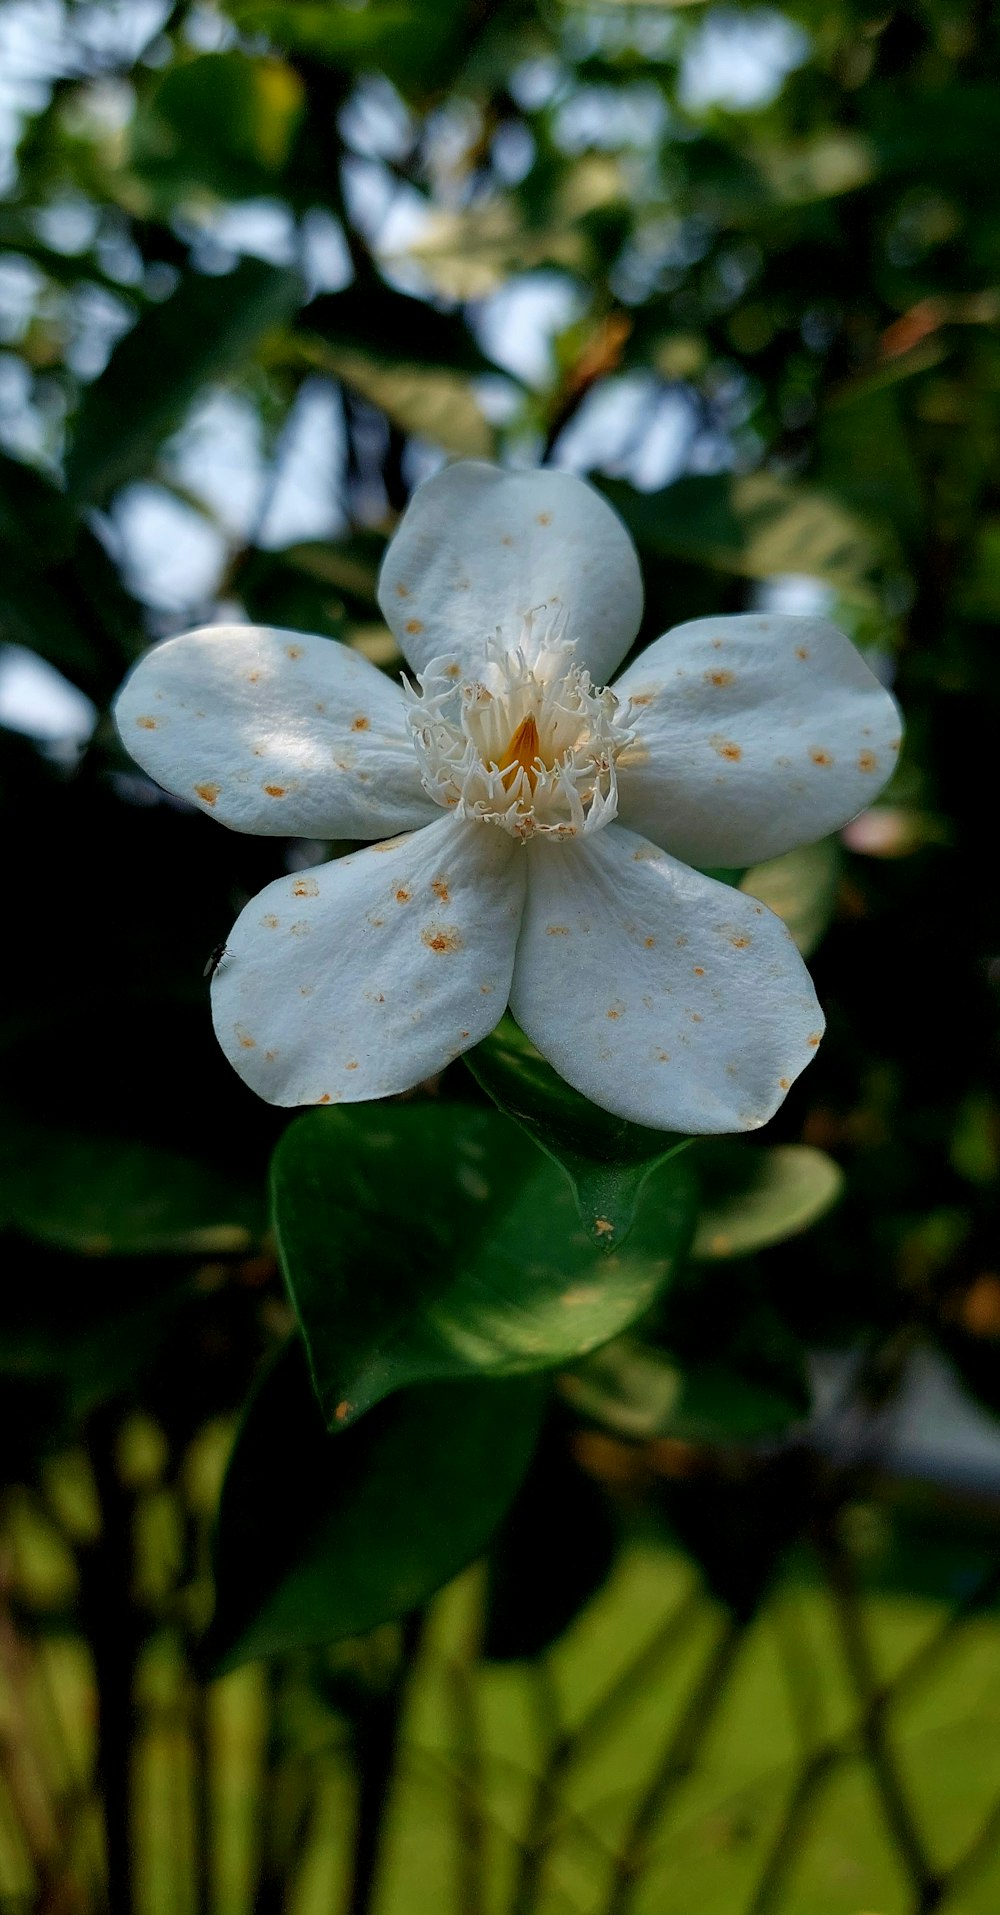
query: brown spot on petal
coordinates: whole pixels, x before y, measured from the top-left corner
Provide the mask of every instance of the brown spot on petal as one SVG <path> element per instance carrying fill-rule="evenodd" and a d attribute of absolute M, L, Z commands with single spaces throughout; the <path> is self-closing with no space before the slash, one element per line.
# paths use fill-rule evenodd
<path fill-rule="evenodd" d="M 156 729 L 158 721 L 151 717 L 147 716 L 140 716 L 136 722 L 138 727 L 149 730 Z"/>
<path fill-rule="evenodd" d="M 308 920 L 301 920 L 294 923 L 290 926 L 290 931 L 293 936 L 303 936 L 309 934 L 312 927 Z"/>
<path fill-rule="evenodd" d="M 678 948 L 686 946 L 688 942 L 688 939 L 686 935 L 680 935 L 675 938 L 675 943 Z"/>
<path fill-rule="evenodd" d="M 256 1048 L 256 1040 L 251 1034 L 242 1031 L 236 1026 L 236 1033 L 241 1048 L 249 1049 Z"/>
<path fill-rule="evenodd" d="M 398 903 L 403 904 L 411 900 L 412 894 L 410 890 L 404 886 L 400 886 L 395 893 L 395 898 Z"/>
<path fill-rule="evenodd" d="M 457 662 L 453 661 L 445 667 L 443 675 L 452 680 L 457 680 L 461 675 L 461 667 Z"/>
<path fill-rule="evenodd" d="M 277 914 L 269 913 L 262 918 L 261 922 L 264 927 L 273 929 L 278 928 L 279 920 Z"/>
<path fill-rule="evenodd" d="M 700 966 L 693 967 L 694 976 L 703 977 L 705 974 L 705 968 Z"/>
<path fill-rule="evenodd" d="M 878 761 L 876 756 L 871 750 L 864 750 L 859 753 L 857 764 L 857 769 L 863 773 L 874 773 L 878 767 Z"/>
<path fill-rule="evenodd" d="M 450 894 L 447 883 L 441 878 L 437 878 L 432 881 L 431 887 L 435 894 L 442 903 L 446 903 L 450 901 Z"/>
<path fill-rule="evenodd" d="M 352 720 L 352 730 L 358 732 L 362 732 L 368 729 L 370 722 L 367 716 L 360 714 Z"/>
<path fill-rule="evenodd" d="M 407 621 L 405 627 L 406 632 L 412 635 L 416 635 L 424 631 L 424 622 L 418 619 L 414 618 Z"/>
<path fill-rule="evenodd" d="M 656 1054 L 658 1061 L 666 1062 L 670 1061 L 670 1054 L 658 1049 Z"/>
<path fill-rule="evenodd" d="M 542 526 L 549 526 L 552 522 L 552 514 L 548 512 L 542 512 L 537 515 L 537 523 Z"/>
<path fill-rule="evenodd" d="M 816 1048 L 820 1044 L 822 1036 L 822 1032 L 812 1033 L 808 1038 L 807 1042 L 810 1048 Z"/>
<path fill-rule="evenodd" d="M 359 1067 L 357 1060 L 351 1060 L 345 1063 L 345 1069 L 350 1071 L 357 1070 Z"/>
<path fill-rule="evenodd" d="M 311 984 L 304 984 L 299 987 L 299 994 L 305 997 L 308 997 L 314 994 L 315 986 Z"/>
<path fill-rule="evenodd" d="M 247 682 L 254 684 L 258 683 L 261 677 L 261 673 L 259 669 L 254 669 L 245 674 Z"/>
<path fill-rule="evenodd" d="M 606 1013 L 607 1018 L 613 1021 L 617 1021 L 623 1014 L 624 1007 L 619 1004 L 611 1006 Z"/>
<path fill-rule="evenodd" d="M 739 761 L 742 757 L 742 749 L 736 742 L 716 736 L 710 738 L 709 742 L 718 755 L 732 762 Z"/>
<path fill-rule="evenodd" d="M 810 752 L 811 761 L 816 765 L 820 767 L 830 767 L 834 762 L 832 755 L 824 748 L 813 748 Z"/>
<path fill-rule="evenodd" d="M 265 785 L 263 788 L 266 794 L 273 798 L 280 798 L 286 795 L 286 787 L 277 785 Z"/>
<path fill-rule="evenodd" d="M 317 1100 L 318 1104 L 323 1105 L 329 1104 L 331 1101 L 330 1092 L 324 1092 Z"/>
<path fill-rule="evenodd" d="M 221 788 L 217 783 L 205 783 L 194 786 L 195 793 L 202 801 L 210 806 L 214 806 L 220 794 Z"/>
<path fill-rule="evenodd" d="M 805 645 L 798 645 L 795 649 L 795 655 L 799 660 L 804 661 L 808 659 L 810 655 L 809 650 Z"/>
<path fill-rule="evenodd" d="M 292 660 L 297 660 L 302 657 L 304 648 L 302 646 L 293 644 L 286 647 L 286 655 Z"/>
<path fill-rule="evenodd" d="M 463 939 L 457 928 L 443 925 L 432 925 L 425 928 L 421 935 L 422 941 L 428 949 L 440 954 L 455 952 L 463 947 Z"/>
<path fill-rule="evenodd" d="M 779 1080 L 779 1086 L 783 1091 L 787 1091 L 790 1087 L 791 1080 L 785 1077 L 784 1077 Z"/>
<path fill-rule="evenodd" d="M 297 879 L 293 885 L 293 897 L 315 897 L 319 895 L 319 887 L 317 881 L 313 878 L 304 876 Z"/>
<path fill-rule="evenodd" d="M 562 936 L 570 934 L 570 927 L 566 925 L 556 924 L 550 924 L 546 929 L 546 934 L 550 936 Z"/>
<path fill-rule="evenodd" d="M 655 936 L 649 935 L 644 940 L 644 947 L 647 949 L 651 949 L 655 947 L 657 941 Z"/>
<path fill-rule="evenodd" d="M 501 540 L 501 544 L 506 547 L 513 547 L 515 542 L 513 536 L 508 534 L 502 536 Z"/>
<path fill-rule="evenodd" d="M 733 948 L 740 949 L 750 948 L 751 940 L 749 936 L 741 934 L 733 937 L 729 940 Z"/>
<path fill-rule="evenodd" d="M 656 694 L 652 691 L 632 695 L 630 699 L 631 706 L 644 707 L 650 705 L 653 701 Z"/>
<path fill-rule="evenodd" d="M 735 681 L 735 676 L 733 672 L 725 669 L 715 669 L 705 672 L 704 677 L 706 682 L 720 688 L 732 685 Z"/>
<path fill-rule="evenodd" d="M 404 583 L 400 582 L 396 584 L 395 590 L 398 597 L 404 599 L 410 596 L 409 588 Z"/>

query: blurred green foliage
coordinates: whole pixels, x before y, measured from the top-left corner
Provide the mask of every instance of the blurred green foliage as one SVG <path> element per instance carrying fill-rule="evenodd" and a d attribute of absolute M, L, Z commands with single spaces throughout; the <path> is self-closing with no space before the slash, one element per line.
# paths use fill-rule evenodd
<path fill-rule="evenodd" d="M 996 1443 L 935 1432 L 892 1443 L 893 1406 L 920 1426 L 927 1377 L 952 1376 L 989 1416 L 1000 1410 L 999 894 L 993 849 L 1000 609 L 1000 33 L 994 9 L 950 0 L 793 0 L 783 11 L 619 0 L 243 0 L 214 4 L 0 3 L 0 107 L 20 133 L 0 208 L 0 642 L 0 730 L 6 905 L 0 1106 L 0 1907 L 79 1910 L 131 1911 L 312 1907 L 528 1915 L 698 1907 L 708 1915 L 985 1915 L 997 1906 Z M 337 637 L 396 668 L 373 592 L 380 554 L 413 484 L 447 454 L 583 469 L 608 493 L 638 542 L 649 589 L 641 644 L 684 618 L 761 602 L 824 604 L 898 690 L 910 741 L 890 791 L 838 839 L 730 878 L 783 914 L 814 970 L 830 1034 L 763 1141 L 695 1145 L 662 1163 L 664 1138 L 594 1117 L 507 1027 L 407 1105 L 292 1119 L 256 1103 L 216 1052 L 201 971 L 245 899 L 282 870 L 343 848 L 236 838 L 154 790 L 123 755 L 105 708 L 142 646 L 217 610 Z M 94 702 L 87 748 L 45 740 L 9 690 L 28 653 Z M 214 1629 L 210 1538 L 231 1435 L 256 1377 L 221 1506 Z M 488 1559 L 419 1622 L 398 1619 L 487 1546 Z M 209 1656 L 271 1659 L 210 1684 Z M 292 1298 L 333 1434 L 308 1389 Z"/>

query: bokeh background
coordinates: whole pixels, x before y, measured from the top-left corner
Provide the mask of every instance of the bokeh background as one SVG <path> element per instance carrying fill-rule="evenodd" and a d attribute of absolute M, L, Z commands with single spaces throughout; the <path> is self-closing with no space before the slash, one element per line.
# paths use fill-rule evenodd
<path fill-rule="evenodd" d="M 481 1915 L 993 1915 L 1000 1902 L 1000 1351 L 997 770 L 1000 711 L 1000 25 L 986 0 L 796 0 L 782 8 L 610 0 L 233 0 L 230 5 L 7 0 L 0 7 L 0 793 L 4 813 L 0 1133 L 0 1908 L 179 1915 L 268 1911 Z M 497 1544 L 423 1618 L 328 1650 L 306 1646 L 214 1676 L 199 1647 L 212 1605 L 209 1535 L 234 1422 L 255 1373 L 293 1328 L 267 1227 L 266 1165 L 286 1118 L 254 1101 L 215 1051 L 202 967 L 245 900 L 270 877 L 328 856 L 329 846 L 234 837 L 155 789 L 121 751 L 106 706 L 129 663 L 151 639 L 224 615 L 325 633 L 395 666 L 373 593 L 380 552 L 414 484 L 456 454 L 553 465 L 592 477 L 631 527 L 648 579 L 643 643 L 685 617 L 757 607 L 826 612 L 851 634 L 904 704 L 909 744 L 891 788 L 840 836 L 743 877 L 790 921 L 829 1014 L 828 1040 L 762 1141 L 691 1152 L 703 1199 L 691 1260 L 660 1318 L 560 1379 L 539 1454 Z M 253 1588 L 271 1549 L 265 1505 L 240 1570 Z M 461 1063 L 434 1095 L 484 1102 Z"/>

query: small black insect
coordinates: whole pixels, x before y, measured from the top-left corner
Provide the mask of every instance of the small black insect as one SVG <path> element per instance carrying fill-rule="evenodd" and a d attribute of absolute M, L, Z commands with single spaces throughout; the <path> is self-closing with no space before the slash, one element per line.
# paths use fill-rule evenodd
<path fill-rule="evenodd" d="M 214 946 L 204 967 L 203 976 L 207 980 L 213 977 L 215 972 L 225 957 L 229 954 L 227 944 L 223 941 Z"/>

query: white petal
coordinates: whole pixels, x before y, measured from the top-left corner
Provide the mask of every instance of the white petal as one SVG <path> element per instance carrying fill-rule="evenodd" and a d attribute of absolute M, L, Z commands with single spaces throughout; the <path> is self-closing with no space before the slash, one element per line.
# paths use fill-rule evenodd
<path fill-rule="evenodd" d="M 255 626 L 211 626 L 176 637 L 157 646 L 136 665 L 117 698 L 115 717 L 126 748 L 156 781 L 233 829 L 265 835 L 378 838 L 421 825 L 438 813 L 424 793 L 406 725 L 402 691 L 359 654 L 334 640 Z"/>
<path fill-rule="evenodd" d="M 506 1007 L 525 886 L 524 853 L 504 832 L 442 816 L 426 829 L 272 883 L 246 907 L 235 925 L 213 980 L 213 1015 L 217 1036 L 233 1066 L 260 1096 L 281 1106 L 362 1101 L 405 1091 L 440 1068 L 491 1031 Z"/>
<path fill-rule="evenodd" d="M 524 616 L 534 612 L 536 629 L 543 632 L 555 625 L 577 646 L 577 663 L 588 668 L 595 683 L 603 685 L 634 639 L 643 609 L 641 574 L 632 540 L 614 511 L 595 490 L 573 475 L 552 471 L 509 472 L 473 460 L 448 466 L 418 488 L 387 551 L 379 582 L 379 604 L 404 653 L 418 672 L 437 656 L 452 654 L 475 671 L 498 627 L 509 650 L 518 645 Z"/>
<path fill-rule="evenodd" d="M 898 708 L 848 638 L 823 619 L 772 613 L 695 620 L 672 630 L 649 647 L 614 686 L 620 698 L 630 697 L 637 741 L 619 760 L 619 818 L 687 862 L 700 866 L 741 866 L 767 859 L 836 830 L 871 802 L 893 770 L 902 732 Z"/>
<path fill-rule="evenodd" d="M 613 824 L 586 840 L 529 846 L 527 899 L 511 995 L 511 1011 L 527 1035 L 567 1081 L 604 1109 L 653 1127 L 695 1134 L 755 1129 L 770 1119 L 793 1081 L 813 1056 L 825 1026 L 810 978 L 784 924 L 754 898 L 690 870 L 642 838 Z"/>

